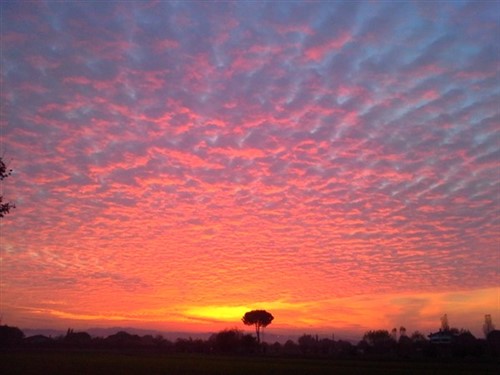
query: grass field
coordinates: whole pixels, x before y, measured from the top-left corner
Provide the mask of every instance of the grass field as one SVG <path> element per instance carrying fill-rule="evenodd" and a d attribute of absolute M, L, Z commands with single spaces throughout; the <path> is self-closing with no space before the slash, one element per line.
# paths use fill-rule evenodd
<path fill-rule="evenodd" d="M 247 375 L 263 374 L 284 375 L 333 374 L 337 375 L 366 374 L 384 375 L 399 374 L 450 374 L 499 374 L 498 363 L 442 362 L 412 362 L 390 361 L 340 360 L 251 357 L 230 357 L 198 355 L 129 354 L 109 352 L 61 351 L 16 351 L 14 352 L 0 352 L 0 374 L 21 374 L 25 375 L 40 374 L 73 374 L 77 375 L 92 374 L 103 375 L 152 374 L 179 375 L 226 375 L 230 374 Z"/>

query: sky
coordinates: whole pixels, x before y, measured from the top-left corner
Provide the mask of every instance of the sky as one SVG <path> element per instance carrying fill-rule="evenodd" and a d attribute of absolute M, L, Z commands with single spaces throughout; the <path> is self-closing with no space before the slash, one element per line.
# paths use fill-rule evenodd
<path fill-rule="evenodd" d="M 485 313 L 500 327 L 500 81 L 500 1 L 239 1 L 235 2 L 167 1 L 62 2 L 41 1 L 1 3 L 1 156 L 14 173 L 2 182 L 2 196 L 17 206 L 1 222 L 0 312 L 2 323 L 27 328 L 79 328 L 119 326 L 208 333 L 233 327 L 250 331 L 240 320 L 246 311 L 265 308 L 276 317 L 267 332 L 334 333 L 339 337 L 401 326 L 427 334 L 439 328 L 441 315 L 447 314 L 451 327 L 465 328 L 481 338 Z"/>

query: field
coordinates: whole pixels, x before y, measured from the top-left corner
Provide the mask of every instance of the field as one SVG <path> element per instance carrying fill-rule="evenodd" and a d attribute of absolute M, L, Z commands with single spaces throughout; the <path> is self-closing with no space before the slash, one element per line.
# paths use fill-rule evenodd
<path fill-rule="evenodd" d="M 177 375 L 227 375 L 231 374 L 246 375 L 254 374 L 295 375 L 333 374 L 337 375 L 366 374 L 423 374 L 498 374 L 498 363 L 455 361 L 414 362 L 392 361 L 344 360 L 254 357 L 231 357 L 200 355 L 170 355 L 147 353 L 128 353 L 85 351 L 45 351 L 16 351 L 0 352 L 0 374 L 36 374 L 92 374 L 101 375 L 154 374 Z"/>

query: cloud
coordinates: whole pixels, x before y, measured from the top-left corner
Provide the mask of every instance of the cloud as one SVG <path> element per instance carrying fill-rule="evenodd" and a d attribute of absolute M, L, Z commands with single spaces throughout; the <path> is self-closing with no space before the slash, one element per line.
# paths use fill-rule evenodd
<path fill-rule="evenodd" d="M 17 209 L 5 219 L 3 271 L 10 291 L 6 298 L 10 307 L 16 294 L 33 288 L 30 300 L 41 301 L 57 287 L 77 304 L 91 303 L 96 312 L 110 295 L 122 301 L 137 290 L 146 295 L 140 303 L 156 305 L 155 298 L 161 294 L 169 306 L 194 306 L 201 297 L 208 306 L 248 306 L 255 296 L 267 295 L 266 300 L 325 301 L 329 298 L 388 293 L 423 293 L 491 288 L 499 283 L 493 260 L 498 248 L 498 84 L 496 25 L 497 4 L 482 2 L 478 5 L 441 3 L 430 13 L 425 4 L 297 3 L 230 3 L 219 6 L 193 3 L 138 3 L 122 4 L 42 4 L 27 8 L 21 4 L 3 4 L 2 148 L 15 173 L 3 182 L 3 196 L 16 202 Z M 426 304 L 408 298 L 397 313 L 401 316 Z"/>

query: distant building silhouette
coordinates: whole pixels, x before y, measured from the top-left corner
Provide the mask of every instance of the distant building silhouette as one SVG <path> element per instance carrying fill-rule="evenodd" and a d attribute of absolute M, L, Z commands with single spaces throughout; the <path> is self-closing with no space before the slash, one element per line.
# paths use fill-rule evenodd
<path fill-rule="evenodd" d="M 455 336 L 450 330 L 445 330 L 447 331 L 440 330 L 440 331 L 433 333 L 432 333 L 428 335 L 429 339 L 432 344 L 444 345 L 448 345 L 452 343 Z"/>

